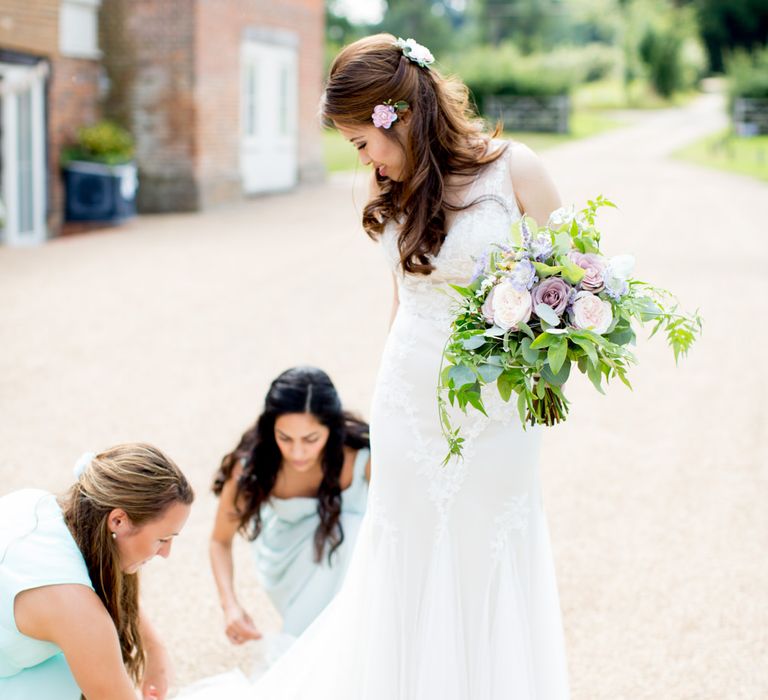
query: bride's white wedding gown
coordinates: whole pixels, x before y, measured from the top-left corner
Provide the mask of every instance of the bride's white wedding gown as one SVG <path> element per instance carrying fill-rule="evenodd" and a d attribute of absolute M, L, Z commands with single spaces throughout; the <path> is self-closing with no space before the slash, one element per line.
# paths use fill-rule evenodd
<path fill-rule="evenodd" d="M 508 177 L 513 147 L 476 177 L 467 201 L 488 194 L 492 197 L 456 215 L 430 276 L 398 275 L 400 305 L 385 347 L 371 410 L 372 477 L 368 505 L 346 581 L 337 597 L 269 672 L 253 685 L 221 679 L 192 693 L 189 698 L 283 700 L 566 700 L 568 688 L 560 610 L 538 473 L 539 429 L 522 430 L 514 404 L 504 404 L 491 386 L 485 397 L 490 420 L 477 413 L 463 418 L 464 460 L 441 466 L 447 449 L 438 423 L 436 384 L 454 296 L 447 283 L 465 284 L 472 275 L 476 260 L 494 243 L 506 243 L 511 223 L 520 216 Z M 390 226 L 381 240 L 393 270 L 399 270 L 395 228 Z"/>

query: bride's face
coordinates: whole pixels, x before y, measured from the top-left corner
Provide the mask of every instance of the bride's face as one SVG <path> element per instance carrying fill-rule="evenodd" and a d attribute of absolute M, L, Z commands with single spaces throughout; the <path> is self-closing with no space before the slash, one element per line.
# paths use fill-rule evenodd
<path fill-rule="evenodd" d="M 363 165 L 373 165 L 381 177 L 387 177 L 395 181 L 401 181 L 405 166 L 405 153 L 399 142 L 384 133 L 383 127 L 379 128 L 372 125 L 347 125 L 335 124 L 338 131 L 358 149 L 360 160 Z M 396 121 L 390 128 L 394 130 L 406 128 L 404 122 Z"/>
<path fill-rule="evenodd" d="M 318 421 L 313 415 L 306 413 L 283 414 L 276 419 L 274 429 L 275 439 L 282 456 L 284 467 L 300 472 L 308 472 L 318 465 L 329 435 L 329 429 Z"/>

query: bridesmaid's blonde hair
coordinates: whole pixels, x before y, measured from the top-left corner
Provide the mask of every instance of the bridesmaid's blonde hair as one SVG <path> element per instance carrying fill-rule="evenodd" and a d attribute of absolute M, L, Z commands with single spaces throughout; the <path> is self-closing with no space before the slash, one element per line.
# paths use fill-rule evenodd
<path fill-rule="evenodd" d="M 127 574 L 121 571 L 117 547 L 108 526 L 108 516 L 113 509 L 123 509 L 133 525 L 139 527 L 162 516 L 168 507 L 176 503 L 191 504 L 194 497 L 193 490 L 176 464 L 156 448 L 144 443 L 130 443 L 113 447 L 95 455 L 78 479 L 61 500 L 64 518 L 86 562 L 93 587 L 107 609 L 117 629 L 123 660 L 130 675 L 137 684 L 141 681 L 145 662 L 145 654 L 139 627 L 139 574 Z"/>

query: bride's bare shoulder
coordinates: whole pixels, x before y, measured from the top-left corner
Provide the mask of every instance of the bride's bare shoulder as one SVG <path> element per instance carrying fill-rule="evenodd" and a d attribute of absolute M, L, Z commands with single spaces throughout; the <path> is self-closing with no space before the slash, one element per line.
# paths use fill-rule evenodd
<path fill-rule="evenodd" d="M 510 177 L 514 193 L 521 211 L 532 217 L 540 224 L 546 223 L 552 211 L 561 206 L 560 196 L 552 179 L 539 156 L 525 144 L 512 140 L 508 145 L 506 154 Z"/>

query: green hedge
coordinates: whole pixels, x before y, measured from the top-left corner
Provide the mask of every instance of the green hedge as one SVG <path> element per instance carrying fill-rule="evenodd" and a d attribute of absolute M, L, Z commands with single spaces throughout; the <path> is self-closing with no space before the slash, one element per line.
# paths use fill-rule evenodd
<path fill-rule="evenodd" d="M 621 59 L 621 54 L 616 48 L 601 44 L 594 44 L 578 47 L 563 47 L 549 52 L 523 55 L 515 45 L 507 43 L 498 46 L 478 46 L 448 58 L 439 65 L 443 71 L 454 73 L 466 83 L 478 105 L 482 110 L 484 98 L 491 95 L 546 97 L 569 94 L 575 85 L 604 78 L 613 72 Z"/>
<path fill-rule="evenodd" d="M 728 80 L 728 87 L 729 103 L 731 107 L 736 97 L 757 98 L 768 99 L 768 47 L 750 54 L 744 51 L 737 51 L 726 59 L 726 72 Z"/>

